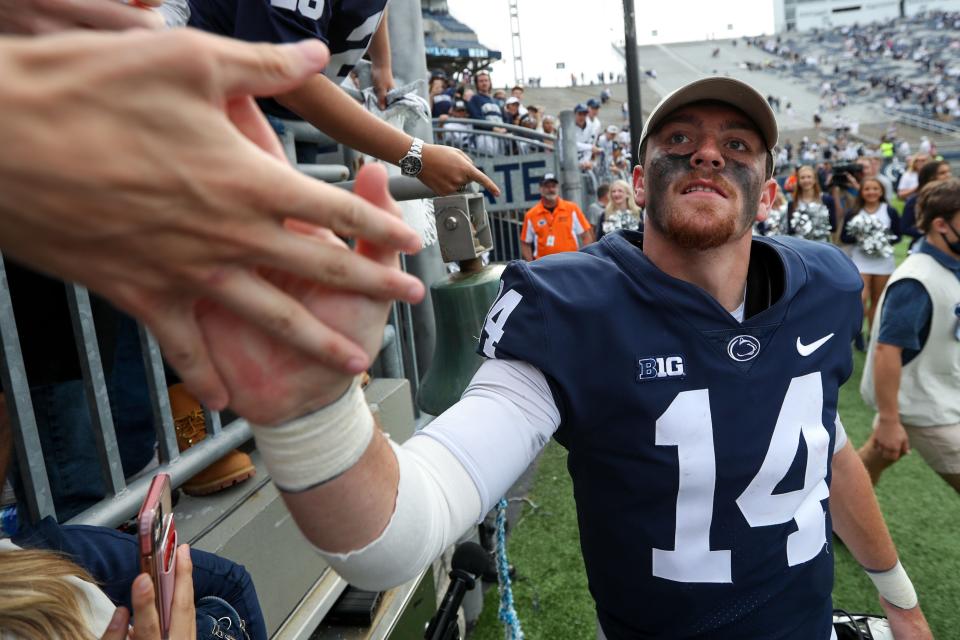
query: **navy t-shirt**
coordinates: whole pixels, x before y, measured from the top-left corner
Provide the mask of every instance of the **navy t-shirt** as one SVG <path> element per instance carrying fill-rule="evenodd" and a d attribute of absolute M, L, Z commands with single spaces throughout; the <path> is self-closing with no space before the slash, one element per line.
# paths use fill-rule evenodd
<path fill-rule="evenodd" d="M 379 25 L 388 0 L 342 0 L 336 3 L 323 0 L 190 0 L 191 15 L 189 25 L 208 32 L 247 41 L 280 44 L 315 38 L 322 40 L 330 49 L 331 59 L 323 73 L 338 84 L 345 78 L 363 55 Z M 258 101 L 266 112 L 284 118 L 297 117 L 271 99 Z"/>
<path fill-rule="evenodd" d="M 618 231 L 579 252 L 556 254 L 531 263 L 512 262 L 503 273 L 501 294 L 489 311 L 478 350 L 488 357 L 526 361 L 544 372 L 562 417 L 555 439 L 568 449 L 585 566 L 602 627 L 609 640 L 644 638 L 736 638 L 773 637 L 795 640 L 827 640 L 831 632 L 833 569 L 828 501 L 831 457 L 836 440 L 838 390 L 852 371 L 851 340 L 861 323 L 860 275 L 837 247 L 788 237 L 753 239 L 745 320 L 741 323 L 701 288 L 663 273 L 641 253 L 642 233 Z"/>
<path fill-rule="evenodd" d="M 453 105 L 453 95 L 449 92 L 444 92 L 433 96 L 432 101 L 432 117 L 437 118 L 450 112 Z"/>
<path fill-rule="evenodd" d="M 878 341 L 887 344 L 902 347 L 901 362 L 904 366 L 915 358 L 921 351 L 929 335 L 933 310 L 931 298 L 921 282 L 910 277 L 895 282 L 889 286 L 884 296 L 884 303 L 881 311 Z M 916 251 L 930 255 L 946 268 L 953 271 L 960 280 L 960 260 L 953 258 L 921 239 Z"/>

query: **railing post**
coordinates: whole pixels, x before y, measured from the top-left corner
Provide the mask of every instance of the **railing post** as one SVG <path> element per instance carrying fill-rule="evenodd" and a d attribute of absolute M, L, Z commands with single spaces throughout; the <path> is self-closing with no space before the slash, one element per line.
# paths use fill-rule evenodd
<path fill-rule="evenodd" d="M 2 256 L 0 254 L 0 376 L 6 395 L 5 399 L 10 421 L 14 446 L 25 494 L 27 513 L 31 522 L 36 522 L 47 516 L 55 516 L 55 510 L 33 409 L 30 391 L 16 327 L 15 318 Z"/>
<path fill-rule="evenodd" d="M 76 284 L 65 283 L 66 294 L 84 385 L 85 393 L 90 413 L 95 441 L 105 484 L 110 495 L 115 495 L 124 490 L 126 486 L 107 388 L 106 379 L 104 375 L 89 294 L 85 288 Z"/>
<path fill-rule="evenodd" d="M 425 82 L 428 76 L 424 41 L 422 37 L 410 38 L 411 33 L 423 34 L 421 6 L 420 0 L 394 0 L 389 4 L 388 25 L 390 36 L 393 73 L 399 85 L 420 80 L 424 81 L 421 97 L 427 98 Z M 413 331 L 416 336 L 415 346 L 416 367 L 407 369 L 408 375 L 426 371 L 432 362 L 436 333 L 432 301 L 429 292 L 421 303 L 409 307 Z M 434 243 L 425 247 L 417 255 L 407 257 L 405 262 L 406 270 L 420 279 L 429 290 L 431 284 L 446 277 L 438 245 Z M 428 121 L 411 128 L 407 132 L 428 142 L 433 142 L 432 124 Z"/>
<path fill-rule="evenodd" d="M 428 80 L 426 63 L 425 42 L 423 37 L 410 37 L 411 34 L 423 34 L 422 13 L 420 0 L 394 0 L 389 3 L 388 24 L 391 47 L 392 70 L 398 86 L 420 80 Z M 427 88 L 424 87 L 421 97 L 427 98 Z"/>
<path fill-rule="evenodd" d="M 157 435 L 159 459 L 161 463 L 167 463 L 175 461 L 180 455 L 177 443 L 161 354 L 159 347 L 155 339 L 143 325 L 138 324 L 138 329 L 145 369 L 146 377 L 153 413 L 154 427 Z"/>
<path fill-rule="evenodd" d="M 560 142 L 561 192 L 563 198 L 577 203 L 583 210 L 587 204 L 583 202 L 583 195 L 578 158 L 574 117 L 573 110 L 560 111 Z"/>

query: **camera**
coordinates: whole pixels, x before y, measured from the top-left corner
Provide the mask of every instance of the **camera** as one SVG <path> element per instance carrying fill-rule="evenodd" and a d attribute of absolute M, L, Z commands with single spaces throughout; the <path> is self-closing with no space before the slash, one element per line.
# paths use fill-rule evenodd
<path fill-rule="evenodd" d="M 844 164 L 833 166 L 832 175 L 828 188 L 836 187 L 843 188 L 850 186 L 847 176 L 851 176 L 859 182 L 862 176 L 863 170 L 863 166 L 855 164 Z"/>

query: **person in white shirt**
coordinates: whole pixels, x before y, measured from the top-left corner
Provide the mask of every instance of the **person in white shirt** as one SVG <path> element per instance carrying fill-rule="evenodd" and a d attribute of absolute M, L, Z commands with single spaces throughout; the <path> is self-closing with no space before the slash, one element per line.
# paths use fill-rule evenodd
<path fill-rule="evenodd" d="M 595 141 L 600 136 L 603 130 L 599 115 L 601 104 L 598 100 L 592 98 L 587 101 L 586 105 L 588 109 L 587 122 Z"/>
<path fill-rule="evenodd" d="M 897 194 L 901 199 L 905 200 L 917 191 L 919 184 L 919 171 L 925 165 L 929 158 L 926 154 L 919 153 L 909 161 L 907 171 L 902 174 L 897 186 Z"/>
<path fill-rule="evenodd" d="M 519 85 L 515 85 L 511 90 L 511 97 L 516 98 L 519 104 L 519 112 L 518 114 L 521 119 L 524 116 L 528 113 L 527 107 L 523 104 L 524 92 L 524 88 Z"/>
<path fill-rule="evenodd" d="M 613 148 L 619 133 L 619 128 L 615 125 L 609 125 L 603 134 L 598 137 L 596 144 L 601 150 L 603 155 L 603 161 L 607 166 L 613 159 Z"/>
<path fill-rule="evenodd" d="M 593 133 L 588 121 L 588 109 L 585 104 L 580 103 L 575 106 L 574 113 L 575 134 L 578 154 L 578 164 L 581 169 L 592 169 L 594 154 L 600 151 L 596 144 L 596 137 Z"/>

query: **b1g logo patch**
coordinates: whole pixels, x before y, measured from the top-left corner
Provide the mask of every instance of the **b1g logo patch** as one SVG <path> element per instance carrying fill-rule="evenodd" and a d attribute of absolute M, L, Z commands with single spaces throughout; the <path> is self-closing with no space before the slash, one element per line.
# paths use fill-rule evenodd
<path fill-rule="evenodd" d="M 643 358 L 638 360 L 638 367 L 637 382 L 660 379 L 681 379 L 685 378 L 685 369 L 684 360 L 682 355 L 672 355 L 670 356 L 662 356 Z"/>
<path fill-rule="evenodd" d="M 735 337 L 728 343 L 727 352 L 730 358 L 738 362 L 745 362 L 751 360 L 757 356 L 760 350 L 760 342 L 754 337 L 750 335 L 740 335 Z"/>

